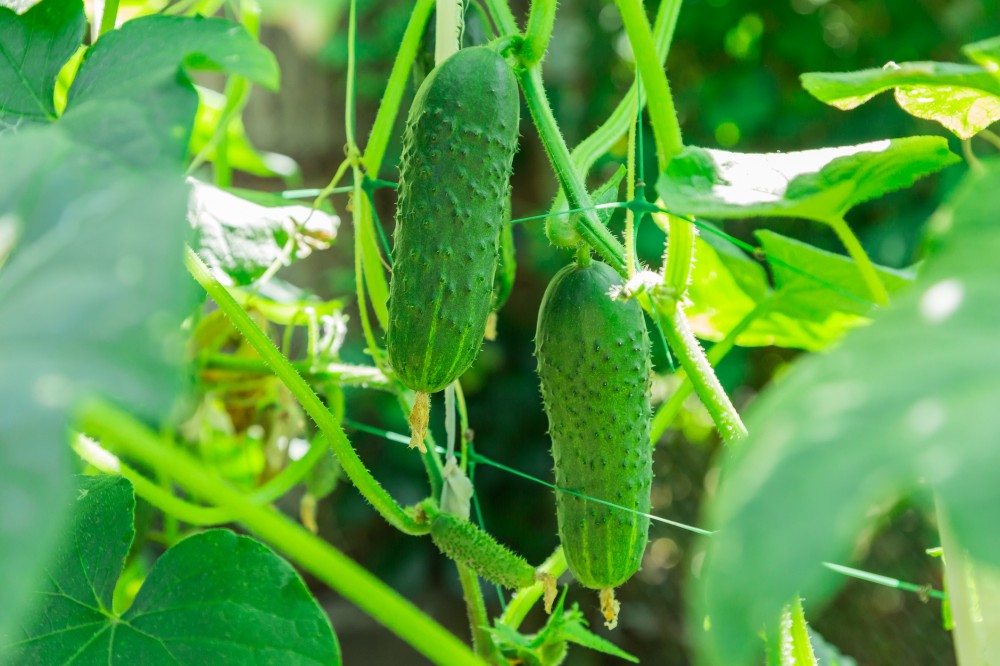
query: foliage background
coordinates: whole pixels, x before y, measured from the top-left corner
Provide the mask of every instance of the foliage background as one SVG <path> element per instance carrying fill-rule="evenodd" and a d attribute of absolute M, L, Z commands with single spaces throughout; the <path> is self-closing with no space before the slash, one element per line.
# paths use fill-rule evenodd
<path fill-rule="evenodd" d="M 961 61 L 960 45 L 996 34 L 997 0 L 685 0 L 667 67 L 687 144 L 744 151 L 795 150 L 919 134 L 942 134 L 940 127 L 904 114 L 887 95 L 847 114 L 817 102 L 800 88 L 797 77 L 804 72 L 860 69 L 905 60 Z M 548 479 L 551 465 L 532 352 L 536 313 L 547 280 L 569 257 L 547 245 L 540 221 L 517 227 L 518 276 L 513 295 L 500 316 L 498 342 L 486 344 L 473 369 L 463 377 L 477 445 L 484 454 L 526 472 Z M 306 186 L 322 186 L 343 156 L 342 112 L 347 50 L 345 1 L 331 0 L 336 30 L 318 51 L 308 51 L 291 33 L 267 29 L 263 40 L 279 55 L 284 87 L 278 95 L 256 90 L 246 114 L 248 132 L 260 148 L 290 155 L 302 164 Z M 627 44 L 613 3 L 578 0 L 561 5 L 544 74 L 556 115 L 571 147 L 605 119 L 632 80 Z M 805 608 L 814 628 L 861 664 L 951 664 L 955 661 L 938 602 L 866 583 L 850 582 L 826 609 Z M 324 536 L 463 636 L 468 632 L 454 566 L 438 555 L 430 541 L 407 538 L 377 519 L 358 494 L 345 484 L 320 506 L 319 523 Z M 621 590 L 622 623 L 611 639 L 647 663 L 688 665 L 680 600 L 694 554 L 688 533 L 654 523 L 642 572 Z M 695 525 L 719 441 L 695 402 L 660 442 L 655 454 L 654 513 Z M 857 209 L 850 220 L 875 262 L 901 267 L 919 258 L 923 223 L 963 171 L 958 167 Z M 549 490 L 494 469 L 481 468 L 476 479 L 488 529 L 534 562 L 542 560 L 556 544 L 554 504 Z M 938 543 L 931 518 L 907 506 L 889 507 L 883 530 L 858 541 L 859 567 L 913 582 L 941 587 L 939 562 L 923 553 Z M 410 9 L 405 0 L 359 0 L 358 128 L 369 127 Z M 420 663 L 411 650 L 321 586 L 315 589 L 330 610 L 348 663 Z M 418 501 L 426 490 L 420 461 L 399 446 L 369 435 L 353 433 L 358 449 L 377 475 L 402 502 Z M 546 210 L 556 184 L 530 123 L 524 121 L 513 186 L 514 218 Z M 740 408 L 795 355 L 791 351 L 763 348 L 733 351 L 719 367 L 720 377 Z M 345 224 L 336 246 L 288 270 L 288 277 L 331 297 L 350 293 L 353 276 L 350 231 Z M 405 433 L 407 427 L 390 397 L 347 389 L 347 412 L 354 420 Z M 767 222 L 770 228 L 839 252 L 839 244 L 828 229 L 801 221 Z M 661 233 L 649 225 L 640 232 L 640 255 L 655 261 L 663 244 Z M 592 173 L 594 183 L 607 177 L 624 158 L 624 143 Z M 600 634 L 596 598 L 577 588 L 572 591 Z M 382 222 L 390 232 L 394 194 L 382 189 L 377 196 Z M 725 230 L 749 241 L 759 222 L 730 221 Z M 395 178 L 401 130 L 388 151 L 383 178 Z M 363 360 L 361 335 L 353 328 L 344 360 Z M 601 655 L 577 650 L 571 658 L 574 664 L 601 663 Z M 650 132 L 646 131 L 647 172 L 656 170 Z M 466 34 L 474 39 L 480 27 L 470 21 Z M 515 13 L 523 17 L 526 7 L 514 2 Z M 660 352 L 659 370 L 669 370 Z M 347 200 L 335 201 L 342 214 Z"/>

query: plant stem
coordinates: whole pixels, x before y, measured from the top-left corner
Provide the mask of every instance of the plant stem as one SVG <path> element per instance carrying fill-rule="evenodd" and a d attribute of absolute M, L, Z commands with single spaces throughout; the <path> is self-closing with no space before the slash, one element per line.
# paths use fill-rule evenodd
<path fill-rule="evenodd" d="M 637 170 L 636 153 L 637 129 L 641 119 L 636 107 L 634 122 L 629 126 L 627 153 L 626 200 L 630 202 L 636 198 L 636 174 Z M 635 237 L 635 214 L 631 208 L 627 208 L 625 215 L 625 227 L 623 237 L 626 252 L 625 259 L 628 280 L 634 277 L 637 263 Z"/>
<path fill-rule="evenodd" d="M 664 402 L 657 411 L 652 420 L 650 438 L 654 446 L 679 413 L 685 400 L 693 392 L 693 385 L 683 369 L 677 372 L 678 377 L 682 378 L 682 382 L 676 389 L 669 399 Z M 758 303 L 756 307 L 740 320 L 736 326 L 728 332 L 723 340 L 715 344 L 706 354 L 706 358 L 713 367 L 717 365 L 733 347 L 738 337 L 757 319 L 773 306 L 776 296 L 773 294 Z"/>
<path fill-rule="evenodd" d="M 381 371 L 374 367 L 337 363 L 326 363 L 317 365 L 306 362 L 289 362 L 304 377 L 312 381 L 323 382 L 334 382 L 342 386 L 357 386 L 385 390 L 393 390 L 393 386 L 388 379 Z M 269 375 L 273 374 L 269 366 L 259 359 L 229 354 L 214 354 L 203 357 L 200 361 L 203 368 L 214 370 L 232 371 L 246 374 Z"/>
<path fill-rule="evenodd" d="M 239 305 L 225 287 L 215 280 L 208 269 L 191 249 L 187 247 L 185 257 L 188 269 L 225 314 L 229 317 L 235 327 L 257 352 L 263 361 L 268 364 L 323 433 L 338 459 L 346 475 L 361 493 L 390 524 L 407 534 L 424 534 L 429 531 L 427 526 L 419 523 L 396 502 L 371 474 L 360 459 L 338 423 L 320 399 L 268 337 Z"/>
<path fill-rule="evenodd" d="M 395 60 L 364 151 L 363 161 L 368 172 L 373 177 L 377 177 L 395 122 L 413 63 L 416 57 L 427 22 L 436 0 L 417 0 L 406 28 Z"/>
<path fill-rule="evenodd" d="M 355 137 L 356 101 L 355 89 L 356 61 L 355 49 L 356 43 L 356 28 L 357 0 L 350 0 L 348 26 L 348 59 L 346 77 L 345 104 L 345 138 L 348 146 L 352 148 L 356 145 Z"/>
<path fill-rule="evenodd" d="M 855 262 L 859 272 L 869 291 L 875 303 L 880 306 L 886 306 L 889 302 L 889 295 L 877 272 L 875 267 L 859 240 L 841 216 L 825 220 L 832 228 L 846 249 L 848 253 Z"/>
<path fill-rule="evenodd" d="M 502 36 L 518 34 L 519 30 L 517 23 L 510 8 L 507 0 L 482 0 Z"/>
<path fill-rule="evenodd" d="M 343 554 L 272 508 L 256 505 L 222 479 L 206 471 L 187 454 L 164 445 L 156 435 L 128 414 L 102 402 L 94 400 L 85 403 L 77 412 L 77 422 L 84 431 L 114 444 L 123 453 L 151 467 L 164 470 L 193 494 L 207 498 L 219 507 L 228 509 L 255 534 L 328 585 L 434 662 L 441 665 L 466 664 L 480 666 L 483 662 L 460 641 L 419 609 Z"/>
<path fill-rule="evenodd" d="M 463 11 L 464 7 L 463 0 L 436 0 L 435 33 L 435 66 L 439 65 L 461 48 L 461 34 L 464 21 Z"/>
<path fill-rule="evenodd" d="M 500 622 L 515 630 L 519 628 L 531 609 L 543 596 L 545 589 L 544 581 L 537 581 L 531 586 L 517 591 L 516 595 L 507 606 L 500 618 Z M 558 579 L 566 570 L 568 566 L 563 549 L 560 545 L 538 568 L 537 572 L 550 574 L 554 579 Z"/>
<path fill-rule="evenodd" d="M 668 214 L 663 214 L 659 221 L 666 217 L 666 223 L 659 225 L 667 231 L 666 247 L 663 265 L 663 283 L 666 287 L 666 293 L 674 299 L 677 307 L 681 309 L 690 281 L 695 243 L 697 235 L 696 227 L 688 221 L 677 219 Z"/>
<path fill-rule="evenodd" d="M 660 170 L 664 170 L 672 159 L 682 148 L 682 137 L 671 92 L 641 0 L 616 0 L 633 51 L 643 84 L 652 103 L 649 107 L 650 120 L 654 133 Z M 678 0 L 675 15 L 679 8 Z"/>
<path fill-rule="evenodd" d="M 545 55 L 552 33 L 557 5 L 556 0 L 533 0 L 531 6 L 525 32 L 525 39 L 521 51 L 521 61 L 524 65 L 529 67 L 541 61 Z"/>
<path fill-rule="evenodd" d="M 99 24 L 98 37 L 115 28 L 119 4 L 119 0 L 104 0 Z"/>
<path fill-rule="evenodd" d="M 467 607 L 467 612 L 474 651 L 482 658 L 490 664 L 505 664 L 502 655 L 494 642 L 488 629 L 490 625 L 478 576 L 468 567 L 458 562 L 455 562 Z"/>
<path fill-rule="evenodd" d="M 641 108 L 645 106 L 646 91 L 638 86 L 638 77 L 626 94 L 602 125 L 574 148 L 571 154 L 572 163 L 580 177 L 585 179 L 594 163 L 607 152 L 635 120 L 635 106 L 637 101 Z M 656 15 L 653 29 L 658 61 L 662 66 L 671 43 L 681 3 L 680 0 L 662 0 Z M 567 208 L 564 194 L 561 190 L 553 203 L 550 214 Z"/>
<path fill-rule="evenodd" d="M 657 311 L 667 341 L 678 357 L 682 367 L 694 385 L 701 400 L 710 414 L 724 441 L 730 445 L 746 438 L 747 430 L 741 419 L 718 380 L 700 345 L 693 335 L 681 308 L 672 300 L 666 302 L 656 303 L 658 299 L 654 299 Z"/>
<path fill-rule="evenodd" d="M 578 233 L 620 274 L 625 275 L 624 248 L 600 221 L 595 211 L 589 194 L 574 168 L 565 142 L 559 130 L 545 94 L 539 66 L 535 65 L 528 69 L 517 69 L 516 73 L 535 124 L 558 180 L 566 194 L 572 208 L 587 209 L 579 218 Z"/>

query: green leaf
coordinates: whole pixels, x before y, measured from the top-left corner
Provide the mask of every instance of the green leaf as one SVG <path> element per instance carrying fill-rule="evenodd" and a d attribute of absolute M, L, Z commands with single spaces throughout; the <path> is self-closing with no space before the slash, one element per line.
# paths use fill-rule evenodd
<path fill-rule="evenodd" d="M 908 187 L 919 178 L 938 171 L 960 159 L 947 148 L 947 142 L 941 137 L 918 136 L 847 146 L 786 153 L 755 154 L 730 152 L 690 146 L 672 160 L 666 172 L 661 173 L 657 186 L 658 192 L 670 213 L 715 218 L 773 216 L 806 218 L 824 222 L 840 218 L 855 205 L 897 189 Z"/>
<path fill-rule="evenodd" d="M 870 294 L 853 260 L 846 256 L 826 251 L 768 230 L 758 230 L 755 234 L 760 241 L 772 271 L 775 287 L 782 296 L 782 312 L 801 319 L 825 323 L 831 313 L 851 314 L 866 318 L 871 315 L 874 305 L 870 299 Z M 876 270 L 882 283 L 891 295 L 914 281 L 913 271 L 904 271 L 878 266 Z"/>
<path fill-rule="evenodd" d="M 78 0 L 46 0 L 19 16 L 14 10 L 0 6 L 0 134 L 24 124 L 43 123 L 54 120 L 57 116 L 54 100 L 56 79 L 62 66 L 78 48 L 84 33 L 86 23 L 82 3 Z"/>
<path fill-rule="evenodd" d="M 696 240 L 692 278 L 688 293 L 691 304 L 686 311 L 694 333 L 702 339 L 720 341 L 746 317 L 756 310 L 754 321 L 736 338 L 736 344 L 742 346 L 775 346 L 820 351 L 839 341 L 849 330 L 867 324 L 873 308 L 868 292 L 853 260 L 771 232 L 757 231 L 774 277 L 776 290 L 772 292 L 763 268 L 734 245 L 709 233 L 703 234 Z M 914 277 L 908 272 L 876 267 L 890 294 L 910 283 Z"/>
<path fill-rule="evenodd" d="M 225 284 L 248 285 L 261 276 L 274 264 L 285 265 L 306 257 L 314 250 L 327 248 L 335 237 L 339 226 L 339 217 L 301 205 L 274 207 L 260 206 L 216 187 L 192 180 L 193 187 L 189 219 L 196 232 L 194 245 L 204 261 Z"/>
<path fill-rule="evenodd" d="M 165 415 L 183 380 L 178 368 L 181 357 L 179 325 L 192 306 L 194 287 L 184 274 L 180 251 L 187 231 L 183 222 L 187 196 L 179 174 L 164 171 L 136 172 L 117 169 L 100 158 L 80 150 L 55 126 L 34 128 L 0 138 L 0 172 L 13 175 L 0 184 L 0 226 L 17 241 L 0 274 L 0 416 L 0 506 L 10 513 L 0 518 L 0 569 L 8 574 L 8 581 L 0 590 L 0 632 L 17 619 L 26 594 L 60 526 L 62 501 L 68 491 L 65 438 L 68 410 L 83 396 L 98 392 L 152 420 Z"/>
<path fill-rule="evenodd" d="M 706 511 L 712 528 L 721 530 L 709 541 L 709 553 L 693 598 L 707 600 L 695 617 L 710 616 L 712 631 L 702 636 L 700 649 L 710 663 L 745 664 L 752 656 L 755 632 L 796 592 L 820 604 L 840 582 L 821 568 L 820 562 L 846 559 L 861 526 L 871 519 L 871 507 L 907 494 L 935 493 L 960 542 L 974 558 L 1000 565 L 1000 538 L 991 513 L 982 509 L 999 503 L 1000 452 L 994 435 L 1000 427 L 1000 355 L 995 352 L 999 324 L 996 257 L 1000 255 L 1000 231 L 995 214 L 1000 205 L 1000 162 L 991 161 L 982 174 L 973 173 L 937 215 L 934 228 L 948 230 L 928 258 L 918 281 L 877 317 L 873 325 L 854 332 L 834 351 L 805 359 L 756 399 L 746 419 L 751 438 L 727 460 L 719 492 Z"/>
<path fill-rule="evenodd" d="M 275 57 L 241 26 L 228 20 L 162 16 L 157 15 L 129 21 L 119 29 L 106 33 L 87 52 L 68 94 L 67 109 L 61 122 L 80 141 L 114 154 L 117 158 L 137 165 L 154 164 L 160 161 L 178 163 L 185 159 L 198 99 L 183 70 L 221 70 L 244 77 L 270 88 L 277 87 L 279 75 Z"/>
<path fill-rule="evenodd" d="M 301 171 L 299 166 L 291 157 L 275 153 L 258 151 L 253 145 L 246 133 L 242 118 L 236 116 L 228 124 L 226 134 L 226 159 L 229 167 L 260 177 L 281 177 L 287 182 L 301 180 Z M 225 96 L 206 88 L 197 87 L 200 101 L 194 124 L 189 151 L 190 155 L 197 155 L 211 140 L 217 127 L 222 120 Z M 207 155 L 207 160 L 214 162 L 217 157 L 218 148 L 212 148 Z"/>
<path fill-rule="evenodd" d="M 796 597 L 795 601 L 784 608 L 781 613 L 777 633 L 768 643 L 768 664 L 775 666 L 818 666 L 817 659 L 813 651 L 809 633 L 800 598 Z"/>
<path fill-rule="evenodd" d="M 905 111 L 917 117 L 936 121 L 961 138 L 969 138 L 1000 118 L 1000 79 L 989 67 L 995 45 L 992 41 L 966 46 L 968 56 L 985 66 L 932 62 L 889 63 L 884 67 L 845 73 L 806 73 L 801 76 L 802 86 L 819 100 L 844 110 L 849 110 L 857 107 L 884 91 L 894 89 L 897 102 Z"/>
<path fill-rule="evenodd" d="M 133 516 L 135 502 L 130 482 L 121 477 L 77 477 L 77 494 L 70 531 L 48 572 L 48 582 L 40 591 L 40 607 L 12 647 L 13 664 L 102 663 L 166 663 L 188 665 L 230 663 L 311 664 L 341 664 L 339 648 L 329 621 L 293 568 L 264 545 L 251 538 L 220 529 L 189 536 L 163 554 L 149 572 L 131 608 L 119 616 L 112 611 L 112 595 L 134 535 Z"/>
<path fill-rule="evenodd" d="M 975 63 L 983 67 L 992 72 L 996 72 L 1000 66 L 1000 36 L 998 36 L 962 46 L 963 54 Z"/>

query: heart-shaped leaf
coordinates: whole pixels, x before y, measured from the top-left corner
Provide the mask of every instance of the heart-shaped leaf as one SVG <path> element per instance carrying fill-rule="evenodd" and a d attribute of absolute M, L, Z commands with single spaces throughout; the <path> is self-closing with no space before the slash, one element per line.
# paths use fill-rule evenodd
<path fill-rule="evenodd" d="M 130 609 L 119 615 L 112 611 L 112 594 L 134 536 L 133 517 L 135 502 L 131 484 L 121 476 L 77 477 L 72 522 L 55 561 L 47 568 L 48 582 L 39 592 L 39 609 L 13 643 L 10 663 L 15 665 L 76 663 L 167 664 L 190 665 L 236 663 L 307 665 L 340 665 L 339 647 L 329 621 L 293 568 L 257 540 L 225 530 L 211 530 L 186 538 L 163 554 L 151 569 Z"/>

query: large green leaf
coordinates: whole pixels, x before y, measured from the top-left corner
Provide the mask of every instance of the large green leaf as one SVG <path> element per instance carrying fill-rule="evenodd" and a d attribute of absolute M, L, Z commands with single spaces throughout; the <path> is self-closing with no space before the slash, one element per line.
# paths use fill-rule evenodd
<path fill-rule="evenodd" d="M 265 54 L 241 27 L 226 21 L 183 20 L 212 45 L 200 48 L 189 38 L 181 50 L 170 41 L 182 31 L 181 22 L 140 19 L 101 38 L 81 67 L 66 115 L 52 124 L 30 126 L 0 138 L 0 237 L 17 239 L 0 273 L 0 442 L 0 569 L 8 583 L 0 588 L 0 633 L 17 621 L 28 591 L 60 526 L 68 480 L 65 441 L 68 410 L 83 396 L 98 393 L 151 420 L 165 417 L 181 385 L 179 325 L 194 303 L 195 288 L 184 272 L 180 251 L 190 230 L 184 220 L 188 196 L 180 171 L 198 98 L 179 68 L 191 53 L 208 53 L 228 66 L 226 43 L 235 47 L 235 71 L 256 76 L 261 67 L 238 64 L 248 42 Z M 136 78 L 146 54 L 151 58 L 150 79 Z M 171 70 L 158 49 L 175 56 Z M 140 43 L 144 37 L 172 45 Z M 116 75 L 115 62 L 121 64 L 122 77 Z"/>
<path fill-rule="evenodd" d="M 869 326 L 854 332 L 832 353 L 807 358 L 755 401 L 746 420 L 751 437 L 726 462 L 719 493 L 707 509 L 708 523 L 720 531 L 708 541 L 709 552 L 693 598 L 706 600 L 696 613 L 699 624 L 707 613 L 712 628 L 699 643 L 709 663 L 744 664 L 752 657 L 756 632 L 797 592 L 819 604 L 839 582 L 821 568 L 820 562 L 847 558 L 860 527 L 869 519 L 873 505 L 912 492 L 934 491 L 960 542 L 974 558 L 1000 565 L 1000 535 L 989 507 L 1000 503 L 1000 448 L 995 445 L 1000 425 L 1000 357 L 995 348 L 1000 325 L 997 258 L 1000 254 L 1000 229 L 995 220 L 1000 204 L 1000 162 L 993 161 L 982 174 L 973 174 L 934 219 L 933 229 L 945 229 L 914 286 L 907 290 Z"/>
<path fill-rule="evenodd" d="M 819 100 L 844 110 L 856 108 L 882 92 L 894 89 L 897 102 L 905 111 L 917 117 L 936 121 L 961 138 L 969 138 L 1000 118 L 1000 77 L 996 75 L 995 60 L 997 39 L 965 46 L 966 55 L 983 66 L 935 62 L 890 63 L 883 67 L 843 73 L 805 73 L 801 77 L 803 87 Z"/>
<path fill-rule="evenodd" d="M 672 160 L 666 172 L 660 174 L 656 190 L 671 213 L 716 218 L 771 216 L 798 217 L 822 221 L 841 218 L 851 208 L 860 203 L 911 185 L 918 179 L 956 162 L 959 158 L 948 150 L 947 143 L 942 137 L 917 136 L 855 145 L 795 152 L 760 154 L 730 152 L 691 146 Z"/>
<path fill-rule="evenodd" d="M 55 119 L 54 91 L 57 77 L 62 66 L 79 47 L 85 28 L 83 5 L 80 0 L 46 0 L 19 16 L 13 9 L 0 6 L 0 133 L 25 124 L 47 122 Z"/>
<path fill-rule="evenodd" d="M 828 348 L 850 330 L 867 323 L 874 307 L 853 260 L 768 231 L 758 231 L 759 236 L 774 277 L 775 289 L 770 288 L 764 269 L 741 250 L 709 233 L 704 234 L 696 240 L 693 272 L 688 294 L 691 304 L 686 310 L 694 332 L 702 339 L 720 341 L 745 318 L 755 311 L 755 319 L 736 337 L 736 345 L 761 346 L 770 345 L 818 351 Z M 876 268 L 889 293 L 893 293 L 913 280 L 911 273 L 880 267 Z"/>
<path fill-rule="evenodd" d="M 121 159 L 141 165 L 160 161 L 179 162 L 186 158 L 198 97 L 183 72 L 189 70 L 221 70 L 244 77 L 270 88 L 278 87 L 279 73 L 273 54 L 258 43 L 243 27 L 228 20 L 161 16 L 148 16 L 128 22 L 119 29 L 106 33 L 87 52 L 69 92 L 63 122 L 79 140 L 113 152 Z"/>
<path fill-rule="evenodd" d="M 17 665 L 77 663 L 126 664 L 247 664 L 327 665 L 340 663 L 339 647 L 329 621 L 293 568 L 259 541 L 224 530 L 212 530 L 189 537 L 165 552 L 152 568 L 130 609 L 119 615 L 112 611 L 112 595 L 134 535 L 133 516 L 135 502 L 131 484 L 121 476 L 77 477 L 73 519 L 54 562 L 47 569 L 47 582 L 39 591 L 39 607 L 13 643 L 10 663 Z"/>
<path fill-rule="evenodd" d="M 273 264 L 285 265 L 306 257 L 315 249 L 326 249 L 335 238 L 339 225 L 339 218 L 334 215 L 302 205 L 287 205 L 275 207 L 262 206 L 210 185 L 194 181 L 189 215 L 189 219 L 196 232 L 195 247 L 206 263 L 222 280 L 231 284 L 246 285 L 257 279 Z"/>

